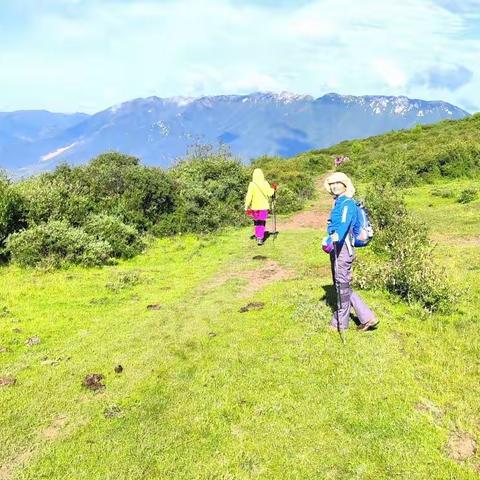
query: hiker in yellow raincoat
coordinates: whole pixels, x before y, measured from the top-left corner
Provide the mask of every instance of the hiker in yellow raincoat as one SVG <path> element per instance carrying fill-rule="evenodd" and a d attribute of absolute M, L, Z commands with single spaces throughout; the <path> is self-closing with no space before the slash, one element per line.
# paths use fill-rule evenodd
<path fill-rule="evenodd" d="M 254 219 L 255 235 L 258 246 L 263 245 L 265 238 L 265 227 L 268 216 L 268 212 L 270 207 L 270 199 L 274 196 L 277 186 L 275 183 L 270 184 L 265 180 L 263 171 L 259 168 L 257 168 L 253 171 L 252 180 L 249 184 L 248 190 L 245 199 L 245 212 Z"/>

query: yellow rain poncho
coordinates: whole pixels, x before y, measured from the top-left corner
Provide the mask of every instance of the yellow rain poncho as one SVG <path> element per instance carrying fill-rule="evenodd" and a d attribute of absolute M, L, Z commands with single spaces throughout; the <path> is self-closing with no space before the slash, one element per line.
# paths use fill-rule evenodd
<path fill-rule="evenodd" d="M 249 185 L 245 200 L 245 209 L 260 210 L 268 210 L 270 207 L 269 200 L 273 195 L 275 191 L 265 179 L 262 169 L 256 168 L 253 173 L 252 180 Z"/>

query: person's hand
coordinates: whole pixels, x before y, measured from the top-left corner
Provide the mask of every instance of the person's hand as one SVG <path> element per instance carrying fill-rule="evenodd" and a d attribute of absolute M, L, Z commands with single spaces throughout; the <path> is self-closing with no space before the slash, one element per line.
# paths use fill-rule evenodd
<path fill-rule="evenodd" d="M 279 185 L 273 182 L 271 184 L 272 189 L 277 190 L 278 186 Z"/>
<path fill-rule="evenodd" d="M 328 236 L 324 238 L 322 242 L 322 248 L 324 252 L 329 254 L 334 248 L 333 242 L 332 242 L 330 237 Z"/>
<path fill-rule="evenodd" d="M 337 233 L 335 232 L 331 234 L 330 237 L 332 241 L 333 242 L 337 242 L 339 241 L 339 237 Z"/>

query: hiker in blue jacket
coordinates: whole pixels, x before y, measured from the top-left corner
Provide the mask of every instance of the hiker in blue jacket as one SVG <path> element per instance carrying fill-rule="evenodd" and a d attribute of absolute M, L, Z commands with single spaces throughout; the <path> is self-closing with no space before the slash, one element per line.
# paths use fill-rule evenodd
<path fill-rule="evenodd" d="M 360 322 L 358 330 L 365 331 L 376 326 L 378 322 L 374 314 L 358 295 L 352 289 L 352 264 L 355 257 L 354 238 L 358 232 L 354 232 L 358 211 L 357 205 L 353 198 L 355 191 L 353 184 L 348 176 L 340 172 L 335 172 L 325 180 L 324 187 L 334 198 L 334 205 L 328 222 L 327 231 L 328 235 L 324 240 L 322 246 L 323 250 L 330 254 L 332 276 L 337 294 L 340 298 L 337 302 L 337 310 L 334 314 L 331 323 L 331 327 L 340 330 L 348 329 L 351 306 L 353 307 Z"/>

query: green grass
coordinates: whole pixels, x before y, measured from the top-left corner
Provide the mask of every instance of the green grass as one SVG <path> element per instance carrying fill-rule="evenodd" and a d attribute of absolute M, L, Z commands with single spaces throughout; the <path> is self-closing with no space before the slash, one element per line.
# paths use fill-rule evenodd
<path fill-rule="evenodd" d="M 0 432 L 0 478 L 25 479 L 311 479 L 475 479 L 480 465 L 479 453 L 462 463 L 450 459 L 445 448 L 450 434 L 459 430 L 480 439 L 480 344 L 478 328 L 480 250 L 469 240 L 478 234 L 479 201 L 464 205 L 430 195 L 431 186 L 409 190 L 408 205 L 431 226 L 438 245 L 435 255 L 459 286 L 469 287 L 452 316 L 426 316 L 419 308 L 409 307 L 382 292 L 362 292 L 381 320 L 380 329 L 362 335 L 350 329 L 345 347 L 327 326 L 331 313 L 323 298 L 329 285 L 328 258 L 319 248 L 323 232 L 308 230 L 284 232 L 260 249 L 249 240 L 250 229 L 234 230 L 206 238 L 180 237 L 155 241 L 146 254 L 113 267 L 44 272 L 7 267 L 0 271 L 0 305 L 8 308 L 1 318 L 0 345 L 11 350 L 0 354 L 0 376 L 15 376 L 18 384 L 0 388 L 1 427 Z M 265 263 L 252 257 L 261 253 L 291 272 L 290 278 L 269 284 L 251 296 L 244 296 L 245 272 L 260 268 Z M 82 387 L 82 379 L 89 373 L 104 373 L 106 389 L 96 394 Z M 265 309 L 239 314 L 239 308 L 251 301 L 265 302 Z M 116 405 L 122 413 L 118 418 L 106 418 L 104 412 Z M 38 334 L 41 344 L 29 348 L 24 340 Z M 123 281 L 125 273 L 135 273 L 136 285 Z M 161 304 L 161 310 L 146 310 L 148 304 Z M 113 372 L 118 363 L 125 367 L 122 374 Z M 466 217 L 469 227 L 459 230 Z"/>

